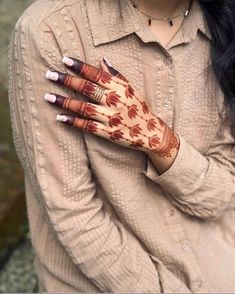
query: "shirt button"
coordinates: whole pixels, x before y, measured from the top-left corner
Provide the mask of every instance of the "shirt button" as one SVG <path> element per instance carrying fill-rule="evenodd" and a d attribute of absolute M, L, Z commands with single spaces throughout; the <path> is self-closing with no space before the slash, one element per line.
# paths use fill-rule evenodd
<path fill-rule="evenodd" d="M 182 244 L 181 247 L 184 252 L 191 250 L 190 249 L 190 245 L 189 244 L 185 242 L 185 243 Z"/>
<path fill-rule="evenodd" d="M 166 66 L 171 66 L 173 62 L 172 58 L 166 58 L 165 57 L 164 62 Z"/>
<path fill-rule="evenodd" d="M 169 107 L 171 105 L 171 101 L 167 99 L 166 100 L 165 99 L 163 103 L 164 107 Z"/>

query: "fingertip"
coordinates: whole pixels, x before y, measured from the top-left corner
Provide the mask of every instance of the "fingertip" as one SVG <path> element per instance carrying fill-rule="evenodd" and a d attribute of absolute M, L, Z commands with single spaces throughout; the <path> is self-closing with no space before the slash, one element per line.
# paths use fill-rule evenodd
<path fill-rule="evenodd" d="M 50 93 L 46 93 L 44 97 L 45 100 L 49 102 L 54 103 L 56 102 L 56 96 Z"/>
<path fill-rule="evenodd" d="M 105 56 L 103 56 L 103 60 L 104 64 L 108 66 L 109 67 L 114 67 L 112 65 Z"/>
<path fill-rule="evenodd" d="M 58 81 L 59 77 L 59 74 L 56 72 L 55 72 L 48 70 L 46 73 L 46 78 L 53 81 Z"/>
<path fill-rule="evenodd" d="M 60 122 L 67 122 L 68 121 L 68 117 L 65 115 L 58 114 L 56 117 L 56 120 Z"/>
<path fill-rule="evenodd" d="M 68 66 L 70 66 L 70 67 L 74 65 L 74 62 L 72 58 L 71 60 L 71 58 L 67 56 L 63 56 L 62 62 Z"/>

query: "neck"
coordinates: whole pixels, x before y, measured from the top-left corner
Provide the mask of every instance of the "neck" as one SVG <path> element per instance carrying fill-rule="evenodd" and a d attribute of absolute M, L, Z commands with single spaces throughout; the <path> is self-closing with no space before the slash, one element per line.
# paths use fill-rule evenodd
<path fill-rule="evenodd" d="M 190 0 L 135 0 L 136 3 L 139 9 L 150 15 L 159 17 L 160 18 L 172 16 L 174 14 L 181 13 L 183 10 L 188 8 Z"/>

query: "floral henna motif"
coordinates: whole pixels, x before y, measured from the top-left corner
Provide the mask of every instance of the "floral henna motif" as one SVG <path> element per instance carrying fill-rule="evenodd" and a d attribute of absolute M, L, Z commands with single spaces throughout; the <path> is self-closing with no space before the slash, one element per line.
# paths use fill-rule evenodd
<path fill-rule="evenodd" d="M 154 147 L 158 147 L 160 144 L 160 140 L 159 136 L 155 135 L 151 136 L 153 137 L 149 137 L 149 145 L 151 148 Z"/>
<path fill-rule="evenodd" d="M 106 102 L 109 107 L 111 107 L 111 105 L 112 105 L 116 107 L 118 102 L 120 102 L 120 98 L 122 97 L 115 92 L 117 91 L 113 91 L 109 93 L 106 96 Z"/>
<path fill-rule="evenodd" d="M 148 120 L 147 123 L 147 127 L 149 131 L 155 130 L 157 127 L 156 128 L 157 122 L 153 119 L 155 118 L 152 118 Z"/>
<path fill-rule="evenodd" d="M 136 136 L 137 137 L 141 134 L 141 130 L 142 130 L 139 125 L 140 124 L 137 124 L 131 127 L 129 132 L 131 137 L 132 137 L 132 138 Z"/>
<path fill-rule="evenodd" d="M 129 147 L 140 148 L 138 147 L 143 147 L 144 143 L 142 140 L 143 139 L 139 139 L 137 140 L 129 145 L 131 146 Z"/>
<path fill-rule="evenodd" d="M 89 97 L 92 97 L 94 95 L 97 88 L 97 85 L 89 81 L 86 81 L 86 82 L 83 88 L 82 93 Z"/>
<path fill-rule="evenodd" d="M 144 114 L 146 114 L 150 113 L 149 107 L 148 106 L 146 102 L 144 102 L 146 101 L 142 102 L 142 109 Z"/>
<path fill-rule="evenodd" d="M 85 125 L 83 129 L 86 131 L 92 132 L 94 133 L 98 131 L 98 127 L 97 125 L 94 121 L 88 120 L 87 120 Z"/>
<path fill-rule="evenodd" d="M 109 120 L 109 125 L 110 127 L 117 126 L 122 123 L 121 120 L 123 120 L 123 119 L 120 114 L 121 113 L 117 113 L 111 116 L 108 116 Z"/>
<path fill-rule="evenodd" d="M 134 94 L 134 90 L 130 84 L 129 83 L 126 87 L 125 92 L 126 97 L 129 98 L 133 98 Z"/>
<path fill-rule="evenodd" d="M 121 140 L 119 139 L 123 138 L 124 133 L 120 130 L 117 130 L 113 132 L 109 132 L 110 136 L 110 139 L 113 140 Z"/>
<path fill-rule="evenodd" d="M 109 84 L 112 80 L 112 76 L 108 73 L 106 72 L 102 72 L 101 77 L 100 75 L 100 79 L 104 84 L 107 83 Z"/>
<path fill-rule="evenodd" d="M 138 106 L 134 104 L 130 106 L 128 106 L 128 115 L 130 119 L 131 117 L 131 119 L 136 117 L 138 111 L 137 107 Z"/>
<path fill-rule="evenodd" d="M 96 109 L 97 107 L 93 104 L 88 103 L 84 102 L 86 103 L 84 110 L 84 115 L 89 116 L 93 116 L 97 115 L 97 111 Z"/>

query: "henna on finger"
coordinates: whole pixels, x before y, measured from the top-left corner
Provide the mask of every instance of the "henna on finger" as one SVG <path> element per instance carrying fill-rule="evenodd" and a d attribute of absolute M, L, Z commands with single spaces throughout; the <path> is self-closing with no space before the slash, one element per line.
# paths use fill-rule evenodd
<path fill-rule="evenodd" d="M 113 80 L 113 78 L 111 74 L 107 72 L 106 72 L 101 69 L 77 59 L 70 57 L 64 56 L 63 60 L 62 61 L 73 70 L 78 74 L 79 74 L 83 77 L 104 87 L 108 89 L 110 89 L 110 84 Z"/>
<path fill-rule="evenodd" d="M 85 131 L 96 132 L 97 132 L 98 128 L 97 122 L 91 121 L 93 120 L 88 120 L 76 117 L 77 116 L 74 116 L 66 114 L 60 114 L 59 116 L 58 114 L 56 118 L 58 122 L 59 121 L 69 125 L 80 129 Z"/>
<path fill-rule="evenodd" d="M 88 80 L 84 79 L 80 77 L 70 76 L 72 75 L 61 73 L 63 72 L 57 72 L 47 71 L 46 75 L 46 79 L 47 78 L 64 86 L 69 87 L 77 91 L 98 103 L 105 103 L 105 95 L 106 95 L 105 91 L 106 89 Z"/>
<path fill-rule="evenodd" d="M 95 134 L 101 137 L 108 138 L 108 132 L 105 126 L 101 123 L 96 121 L 90 120 L 85 119 L 74 116 L 67 114 L 59 114 L 61 115 L 57 115 L 56 120 L 63 123 L 84 131 L 92 133 L 97 133 Z"/>
<path fill-rule="evenodd" d="M 118 71 L 113 67 L 105 57 L 103 57 L 103 62 L 111 75 L 118 78 L 118 79 L 122 80 L 127 83 L 128 83 L 128 80 Z"/>
<path fill-rule="evenodd" d="M 70 98 L 65 97 L 61 95 L 52 93 L 46 93 L 44 97 L 45 100 L 58 106 L 63 108 L 87 117 L 89 118 L 93 118 L 102 122 L 109 122 L 116 126 L 117 122 L 117 118 L 115 116 L 109 115 L 106 108 L 103 106 L 93 104 L 86 101 L 82 101 Z"/>

